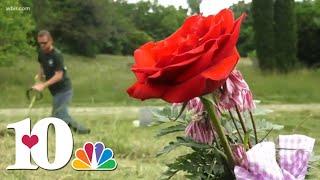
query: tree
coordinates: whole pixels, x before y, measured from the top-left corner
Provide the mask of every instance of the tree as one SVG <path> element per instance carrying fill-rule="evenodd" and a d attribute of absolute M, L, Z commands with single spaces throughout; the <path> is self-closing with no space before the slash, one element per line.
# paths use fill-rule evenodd
<path fill-rule="evenodd" d="M 238 50 L 241 56 L 248 56 L 249 53 L 255 50 L 254 42 L 254 38 L 253 34 L 254 34 L 252 25 L 253 23 L 252 13 L 251 8 L 251 3 L 245 3 L 244 1 L 240 1 L 236 4 L 234 4 L 229 8 L 232 9 L 236 18 L 240 17 L 243 13 L 246 13 L 247 17 L 246 15 L 245 21 L 242 23 L 241 27 L 240 34 L 237 45 Z"/>
<path fill-rule="evenodd" d="M 26 9 L 27 10 L 12 10 L 11 7 L 13 8 L 18 7 L 22 7 L 19 0 L 2 0 L 0 4 L 0 36 L 0 66 L 13 64 L 13 59 L 18 55 L 30 55 L 33 51 L 33 50 L 29 43 L 31 41 L 30 37 L 31 37 L 30 33 L 33 29 L 34 21 L 32 20 L 31 11 Z"/>
<path fill-rule="evenodd" d="M 134 50 L 147 41 L 160 40 L 166 37 L 175 31 L 183 22 L 187 14 L 187 10 L 181 8 L 177 9 L 172 6 L 165 7 L 158 4 L 156 0 L 147 2 L 141 1 L 134 4 L 129 3 L 125 0 L 103 0 L 60 0 L 62 1 L 46 0 L 41 1 L 33 0 L 27 0 L 33 2 L 33 13 L 36 24 L 36 30 L 44 29 L 48 29 L 52 34 L 58 47 L 65 52 L 88 56 L 93 56 L 98 53 L 125 54 L 132 54 Z"/>
<path fill-rule="evenodd" d="M 172 6 L 165 7 L 156 3 L 146 2 L 141 1 L 135 4 L 128 4 L 125 2 L 121 3 L 120 8 L 120 14 L 123 14 L 124 17 L 128 17 L 137 29 L 143 31 L 155 40 L 159 40 L 163 39 L 168 36 L 180 27 L 187 15 L 187 10 L 181 8 L 177 9 Z"/>
<path fill-rule="evenodd" d="M 135 5 L 133 4 L 129 4 L 124 1 L 113 2 L 114 14 L 115 18 L 112 19 L 112 25 L 111 38 L 105 41 L 105 44 L 102 50 L 103 53 L 118 54 L 133 54 L 134 50 L 138 48 L 142 44 L 148 41 L 152 41 L 154 39 L 144 31 L 137 28 L 131 19 L 132 14 L 130 15 L 126 15 L 127 11 L 132 13 Z"/>
<path fill-rule="evenodd" d="M 98 53 L 105 40 L 110 38 L 110 34 L 112 30 L 112 24 L 111 26 L 114 11 L 113 9 L 111 0 L 99 1 L 101 0 L 66 0 L 58 1 L 48 0 L 46 1 L 34 1 L 34 12 L 38 30 L 41 29 L 47 29 L 51 31 L 56 41 L 60 47 L 69 52 L 92 57 L 97 53 Z M 45 9 L 49 10 L 45 13 L 49 16 L 43 14 Z M 39 18 L 39 16 L 48 16 L 44 18 Z"/>
<path fill-rule="evenodd" d="M 187 2 L 189 6 L 189 7 L 191 10 L 191 14 L 199 14 L 200 12 L 200 6 L 201 0 L 187 0 Z"/>
<path fill-rule="evenodd" d="M 274 31 L 273 20 L 274 16 L 273 5 L 273 0 L 253 0 L 252 3 L 253 23 L 254 33 L 255 31 L 254 38 L 256 47 L 257 55 L 259 61 L 259 65 L 260 69 L 265 71 L 268 70 L 273 70 L 275 66 L 274 49 Z"/>
<path fill-rule="evenodd" d="M 297 37 L 296 22 L 296 18 L 294 6 L 294 0 L 276 0 L 274 6 L 274 19 L 275 41 L 275 53 L 276 67 L 278 71 L 283 72 L 287 72 L 296 67 L 298 61 L 296 56 L 297 52 Z"/>
<path fill-rule="evenodd" d="M 310 67 L 320 67 L 320 48 L 319 44 L 320 36 L 320 0 L 310 1 L 297 2 L 295 7 L 296 7 L 297 24 L 298 34 L 298 57 L 300 62 Z"/>

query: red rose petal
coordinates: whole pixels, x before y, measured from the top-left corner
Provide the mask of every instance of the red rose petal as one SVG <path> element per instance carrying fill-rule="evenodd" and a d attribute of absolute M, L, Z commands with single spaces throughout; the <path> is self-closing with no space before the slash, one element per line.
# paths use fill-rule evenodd
<path fill-rule="evenodd" d="M 220 22 L 212 26 L 211 27 L 207 33 L 208 34 L 205 34 L 200 40 L 202 41 L 199 43 L 203 43 L 211 39 L 215 39 L 219 37 L 220 34 L 221 36 L 222 28 L 222 21 L 220 21 Z"/>
<path fill-rule="evenodd" d="M 165 90 L 165 87 L 163 86 L 158 85 L 156 86 L 151 86 L 147 84 L 139 83 L 137 82 L 127 90 L 127 93 L 132 97 L 143 100 L 153 98 L 157 98 L 161 97 Z"/>
<path fill-rule="evenodd" d="M 169 43 L 166 41 L 158 41 L 160 42 L 156 42 L 155 47 L 152 48 L 151 51 L 154 55 L 156 58 L 157 64 L 154 66 L 161 67 L 162 67 L 159 62 L 165 60 L 171 59 L 172 58 L 174 53 L 178 47 L 177 45 L 173 43 Z M 176 43 L 178 43 L 183 40 L 178 40 L 177 38 Z"/>
<path fill-rule="evenodd" d="M 225 34 L 230 33 L 232 29 L 234 22 L 234 17 L 233 12 L 229 9 L 224 9 L 220 11 L 215 17 L 216 20 L 218 21 L 222 20 L 223 22 L 222 24 L 222 28 Z"/>
<path fill-rule="evenodd" d="M 149 80 L 156 80 L 154 79 L 163 80 L 170 80 L 174 81 L 175 78 L 176 80 L 176 76 L 182 73 L 187 68 L 192 68 L 193 63 L 198 60 L 198 58 L 201 56 L 199 55 L 187 60 L 180 63 L 175 64 L 165 67 L 167 68 L 162 69 L 156 73 L 148 77 Z"/>
<path fill-rule="evenodd" d="M 184 102 L 190 99 L 192 99 L 192 97 L 196 97 L 200 95 L 205 91 L 205 88 L 206 80 L 200 75 L 197 76 L 184 82 L 183 83 L 169 88 L 162 97 L 164 100 L 170 103 L 175 103 Z"/>
<path fill-rule="evenodd" d="M 154 65 L 155 64 L 155 60 L 153 55 L 151 54 L 150 49 L 154 46 L 152 42 L 150 42 L 139 48 L 140 49 L 135 50 L 134 54 L 135 64 L 134 66 L 145 67 L 150 67 Z"/>
<path fill-rule="evenodd" d="M 178 30 L 168 37 L 163 40 L 166 41 L 171 44 L 176 44 L 178 39 L 181 39 L 181 37 L 187 37 L 188 33 L 189 34 L 191 27 L 193 27 L 196 22 L 202 17 L 198 15 L 194 15 L 196 16 L 191 16 L 187 18 L 183 24 Z"/>
<path fill-rule="evenodd" d="M 201 75 L 199 75 L 195 77 L 175 86 L 171 86 L 166 90 L 164 95 L 161 98 L 170 103 L 176 103 L 185 102 L 195 97 L 201 96 L 208 93 L 212 92 L 221 85 L 224 81 L 225 80 L 219 81 L 213 81 L 209 80 Z"/>
<path fill-rule="evenodd" d="M 232 34 L 228 35 L 221 36 L 219 40 L 218 39 L 218 44 L 219 48 L 216 53 L 212 60 L 213 64 L 210 65 L 213 66 L 216 62 L 217 64 L 219 60 L 223 59 L 232 55 L 233 50 L 235 47 L 238 40 L 240 29 L 241 23 L 244 17 L 244 15 L 243 15 L 239 18 L 238 18 L 233 27 L 233 31 Z"/>
<path fill-rule="evenodd" d="M 212 80 L 222 80 L 227 78 L 236 65 L 240 57 L 239 53 L 237 51 L 235 47 L 233 52 L 234 53 L 230 56 L 217 62 L 216 64 L 202 73 L 203 76 Z"/>
<path fill-rule="evenodd" d="M 188 69 L 185 69 L 184 73 L 180 74 L 176 81 L 178 82 L 182 82 L 195 76 L 201 73 L 201 72 L 209 67 L 211 67 L 210 66 L 212 59 L 213 56 L 215 52 L 218 48 L 216 41 L 211 41 L 211 44 L 208 44 L 210 48 L 193 64 L 193 66 Z"/>
<path fill-rule="evenodd" d="M 204 43 L 203 43 L 199 46 L 189 51 L 179 54 L 174 54 L 174 56 L 171 60 L 169 64 L 171 65 L 172 64 L 176 64 L 181 62 L 187 59 L 192 58 L 195 56 L 196 56 L 200 53 L 204 53 L 203 52 L 208 50 L 209 48 L 210 50 L 210 45 L 207 44 L 211 44 L 212 46 L 212 42 L 209 42 L 214 40 L 209 40 L 211 41 L 208 41 Z"/>

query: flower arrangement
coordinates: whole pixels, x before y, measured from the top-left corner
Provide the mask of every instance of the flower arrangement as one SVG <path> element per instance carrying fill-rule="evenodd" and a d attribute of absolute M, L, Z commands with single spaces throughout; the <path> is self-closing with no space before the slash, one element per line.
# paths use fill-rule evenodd
<path fill-rule="evenodd" d="M 277 145 L 273 142 L 264 141 L 266 136 L 261 138 L 257 136 L 263 132 L 268 135 L 272 129 L 282 128 L 281 126 L 263 121 L 255 121 L 253 111 L 256 107 L 250 90 L 241 73 L 235 68 L 240 57 L 236 47 L 241 24 L 246 16 L 242 15 L 235 21 L 232 10 L 224 9 L 216 15 L 205 17 L 201 15 L 195 15 L 187 18 L 181 28 L 164 40 L 157 42 L 148 42 L 134 52 L 135 63 L 132 68 L 137 80 L 127 91 L 130 96 L 142 100 L 154 98 L 159 98 L 173 104 L 153 113 L 157 118 L 157 124 L 168 123 L 174 124 L 159 131 L 158 136 L 184 131 L 185 136 L 178 136 L 174 142 L 170 142 L 158 155 L 167 153 L 180 146 L 186 146 L 192 149 L 190 153 L 180 156 L 172 163 L 168 165 L 168 170 L 163 174 L 169 178 L 180 171 L 186 171 L 189 178 L 212 179 L 269 179 L 304 179 L 309 159 L 315 140 L 303 135 L 286 135 L 279 136 L 279 141 Z"/>

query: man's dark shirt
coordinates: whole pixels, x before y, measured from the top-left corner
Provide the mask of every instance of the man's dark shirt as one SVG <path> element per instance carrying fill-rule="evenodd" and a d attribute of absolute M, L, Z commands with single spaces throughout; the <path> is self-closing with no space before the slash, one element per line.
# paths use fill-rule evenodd
<path fill-rule="evenodd" d="M 56 70 L 57 71 L 63 71 L 63 77 L 60 81 L 53 84 L 48 87 L 52 95 L 54 95 L 60 92 L 64 92 L 71 89 L 71 82 L 68 76 L 67 77 L 66 67 L 64 66 L 64 62 L 63 57 L 61 53 L 58 49 L 54 48 L 50 53 L 45 53 L 41 50 L 39 50 L 38 57 L 38 61 L 43 69 L 46 80 L 48 80 L 54 76 Z"/>

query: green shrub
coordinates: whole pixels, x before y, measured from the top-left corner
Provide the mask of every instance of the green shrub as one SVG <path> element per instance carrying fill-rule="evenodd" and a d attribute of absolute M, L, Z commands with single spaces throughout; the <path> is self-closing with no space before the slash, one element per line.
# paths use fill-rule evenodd
<path fill-rule="evenodd" d="M 17 10 L 7 10 L 7 8 L 18 8 L 23 7 L 18 0 L 2 0 L 0 4 L 0 28 L 0 66 L 8 65 L 12 64 L 16 56 L 21 55 L 28 55 L 32 54 L 33 50 L 29 43 L 31 41 L 30 37 L 30 32 L 32 31 L 34 23 L 32 17 L 30 10 L 21 11 Z"/>

